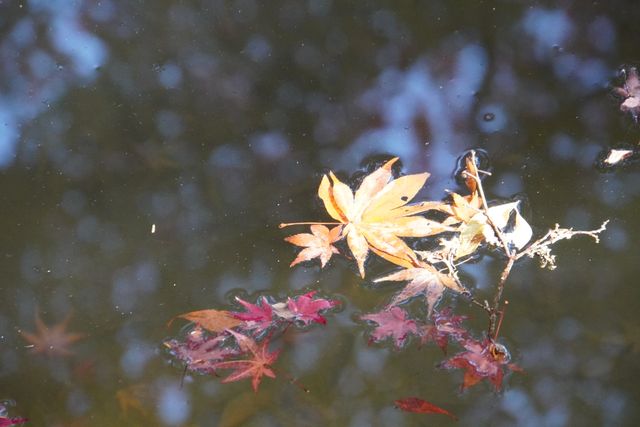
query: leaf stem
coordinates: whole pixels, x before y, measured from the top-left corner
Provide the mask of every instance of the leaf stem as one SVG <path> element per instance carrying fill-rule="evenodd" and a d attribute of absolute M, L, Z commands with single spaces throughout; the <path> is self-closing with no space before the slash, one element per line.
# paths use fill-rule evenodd
<path fill-rule="evenodd" d="M 293 223 L 283 223 L 279 224 L 278 228 L 284 228 L 289 226 L 302 225 L 334 225 L 343 224 L 339 222 L 295 222 Z"/>

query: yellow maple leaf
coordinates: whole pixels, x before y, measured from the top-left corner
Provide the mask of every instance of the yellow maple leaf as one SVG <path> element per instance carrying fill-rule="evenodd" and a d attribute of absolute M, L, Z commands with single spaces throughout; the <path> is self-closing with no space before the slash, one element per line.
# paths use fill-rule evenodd
<path fill-rule="evenodd" d="M 408 175 L 392 180 L 391 167 L 399 158 L 388 160 L 384 165 L 365 177 L 355 193 L 331 172 L 323 177 L 318 190 L 318 194 L 330 216 L 344 225 L 341 236 L 346 237 L 348 245 L 357 263 L 361 277 L 365 277 L 364 264 L 370 250 L 391 262 L 404 267 L 413 267 L 416 261 L 415 252 L 399 237 L 424 237 L 434 235 L 452 229 L 440 223 L 415 214 L 440 207 L 441 202 L 424 202 L 414 205 L 406 205 L 423 186 L 429 174 L 425 173 Z"/>

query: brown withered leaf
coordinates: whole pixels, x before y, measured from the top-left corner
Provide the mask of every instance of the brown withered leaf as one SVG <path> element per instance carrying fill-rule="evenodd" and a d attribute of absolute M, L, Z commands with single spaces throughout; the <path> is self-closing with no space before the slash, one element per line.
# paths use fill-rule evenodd
<path fill-rule="evenodd" d="M 393 158 L 365 178 L 355 193 L 331 172 L 323 177 L 317 193 L 330 216 L 345 225 L 342 232 L 357 263 L 361 276 L 365 276 L 364 264 L 370 250 L 389 261 L 401 266 L 410 267 L 414 264 L 416 257 L 413 251 L 400 237 L 422 237 L 434 235 L 452 229 L 440 223 L 415 214 L 440 207 L 441 202 L 425 202 L 414 205 L 406 205 L 422 187 L 429 175 L 428 173 L 408 175 L 392 180 L 391 167 L 399 158 Z"/>
<path fill-rule="evenodd" d="M 229 311 L 210 309 L 206 309 L 182 314 L 174 317 L 168 323 L 168 327 L 177 318 L 181 318 L 195 323 L 205 329 L 211 332 L 218 333 L 223 332 L 224 330 L 232 328 L 241 324 L 243 320 L 236 319 Z"/>
<path fill-rule="evenodd" d="M 467 196 L 462 196 L 456 193 L 451 193 L 452 204 L 444 204 L 437 209 L 450 215 L 443 223 L 447 225 L 466 224 L 477 214 L 481 212 L 482 205 L 482 201 L 476 192 L 474 192 Z"/>
<path fill-rule="evenodd" d="M 477 193 L 477 181 L 472 177 L 479 176 L 477 167 L 473 159 L 473 155 L 467 155 L 465 158 L 465 171 L 467 174 L 465 178 L 465 184 L 471 193 L 472 194 Z"/>
<path fill-rule="evenodd" d="M 439 272 L 433 267 L 425 263 L 419 263 L 418 267 L 407 268 L 383 277 L 374 280 L 375 283 L 386 281 L 410 281 L 393 299 L 389 305 L 390 307 L 399 305 L 409 299 L 419 295 L 424 295 L 427 303 L 429 317 L 434 307 L 441 297 L 446 288 L 458 293 L 466 291 L 451 277 Z"/>
<path fill-rule="evenodd" d="M 321 263 L 321 267 L 324 267 L 333 254 L 339 253 L 338 249 L 332 244 L 341 238 L 342 225 L 334 227 L 330 230 L 327 226 L 315 224 L 310 227 L 312 233 L 302 233 L 287 237 L 285 241 L 304 248 L 290 264 L 290 268 L 301 262 L 308 261 L 315 258 L 319 258 Z"/>

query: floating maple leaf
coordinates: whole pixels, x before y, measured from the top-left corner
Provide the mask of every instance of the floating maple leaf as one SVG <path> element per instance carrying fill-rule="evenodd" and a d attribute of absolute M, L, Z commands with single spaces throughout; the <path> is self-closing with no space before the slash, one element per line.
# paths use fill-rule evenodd
<path fill-rule="evenodd" d="M 259 334 L 273 325 L 273 309 L 264 296 L 258 300 L 258 304 L 253 304 L 236 297 L 235 299 L 247 310 L 244 312 L 232 312 L 231 315 L 236 318 L 243 321 L 242 329 L 249 330 L 255 330 Z"/>
<path fill-rule="evenodd" d="M 176 316 L 168 322 L 169 327 L 176 318 L 181 318 L 195 323 L 208 331 L 217 333 L 236 326 L 240 325 L 242 322 L 234 317 L 229 311 L 210 309 L 200 310 L 187 313 Z"/>
<path fill-rule="evenodd" d="M 331 172 L 323 177 L 318 190 L 318 194 L 330 216 L 346 226 L 341 230 L 357 263 L 361 277 L 365 276 L 364 264 L 370 250 L 391 262 L 407 267 L 412 265 L 415 255 L 412 250 L 400 237 L 425 237 L 445 231 L 449 228 L 439 223 L 415 214 L 433 209 L 442 203 L 436 202 L 425 202 L 411 206 L 405 206 L 422 187 L 430 174 L 427 173 L 408 175 L 389 181 L 392 177 L 391 167 L 399 158 L 393 158 L 372 173 L 366 176 L 355 193 Z"/>
<path fill-rule="evenodd" d="M 395 306 L 388 309 L 383 310 L 379 312 L 362 316 L 361 319 L 375 322 L 378 326 L 371 332 L 371 339 L 377 343 L 387 337 L 391 337 L 396 347 L 401 349 L 408 335 L 412 333 L 417 335 L 418 328 L 414 320 L 407 319 L 407 313 L 400 307 Z"/>
<path fill-rule="evenodd" d="M 632 115 L 633 119 L 637 121 L 640 110 L 640 78 L 637 70 L 634 66 L 626 70 L 626 79 L 624 85 L 621 87 L 615 87 L 614 90 L 617 94 L 623 97 L 624 99 L 620 106 L 620 110 L 624 112 L 628 112 Z"/>
<path fill-rule="evenodd" d="M 313 298 L 317 291 L 312 291 L 294 298 L 288 298 L 286 305 L 283 303 L 273 305 L 277 315 L 285 319 L 295 321 L 301 321 L 305 326 L 313 322 L 322 324 L 326 324 L 326 319 L 319 312 L 329 309 L 341 303 L 336 300 L 329 300 L 321 298 Z"/>
<path fill-rule="evenodd" d="M 607 153 L 605 158 L 601 161 L 607 166 L 614 166 L 630 157 L 634 154 L 634 150 L 628 149 L 610 149 Z"/>
<path fill-rule="evenodd" d="M 445 368 L 459 368 L 464 370 L 464 377 L 461 389 L 463 390 L 472 386 L 484 379 L 489 380 L 494 386 L 497 392 L 501 389 L 504 373 L 504 368 L 514 371 L 523 371 L 516 365 L 510 363 L 510 355 L 505 347 L 487 338 L 480 342 L 470 338 L 466 338 L 461 341 L 466 351 L 459 353 L 442 363 L 441 366 Z"/>
<path fill-rule="evenodd" d="M 19 331 L 23 338 L 32 345 L 32 350 L 36 353 L 41 353 L 47 356 L 67 356 L 73 354 L 69 347 L 74 343 L 86 336 L 80 333 L 71 333 L 66 331 L 72 314 L 68 314 L 63 321 L 52 326 L 47 326 L 42 320 L 37 310 L 35 316 L 36 333 L 32 333 Z"/>
<path fill-rule="evenodd" d="M 458 418 L 455 415 L 444 409 L 420 398 L 414 397 L 409 397 L 394 401 L 395 406 L 403 411 L 426 414 L 442 414 L 447 416 L 457 421 Z"/>
<path fill-rule="evenodd" d="M 432 340 L 446 353 L 449 337 L 459 341 L 468 336 L 468 332 L 461 325 L 464 320 L 466 320 L 466 316 L 454 316 L 451 308 L 448 307 L 439 312 L 435 312 L 432 316 L 433 324 L 424 326 L 421 331 L 422 343 L 424 344 Z"/>
<path fill-rule="evenodd" d="M 308 261 L 314 258 L 320 258 L 321 267 L 324 267 L 333 254 L 339 254 L 338 249 L 332 244 L 341 238 L 342 226 L 337 226 L 330 229 L 323 225 L 313 224 L 310 228 L 312 233 L 302 233 L 287 237 L 285 241 L 301 247 L 305 247 L 290 264 L 290 268 L 301 262 Z"/>
<path fill-rule="evenodd" d="M 278 358 L 279 351 L 273 352 L 268 352 L 269 340 L 265 339 L 262 343 L 258 344 L 251 338 L 245 335 L 236 332 L 232 330 L 227 331 L 235 337 L 242 352 L 250 355 L 249 359 L 226 361 L 215 363 L 212 367 L 216 370 L 234 369 L 234 371 L 221 381 L 227 383 L 237 381 L 251 377 L 253 391 L 257 392 L 260 383 L 263 376 L 275 378 L 275 374 L 270 367 Z"/>
<path fill-rule="evenodd" d="M 453 252 L 456 259 L 472 254 L 484 241 L 497 247 L 501 244 L 491 224 L 498 228 L 505 239 L 505 243 L 518 249 L 522 249 L 530 240 L 534 231 L 520 213 L 520 200 L 490 207 L 486 212 L 479 211 L 469 218 L 466 218 L 457 225 L 459 234 L 450 241 L 444 243 Z M 451 224 L 457 222 L 460 218 L 457 213 L 443 222 Z"/>
<path fill-rule="evenodd" d="M 429 316 L 436 304 L 440 299 L 446 287 L 456 292 L 464 292 L 465 290 L 451 277 L 438 272 L 434 267 L 424 263 L 419 263 L 420 267 L 411 268 L 407 268 L 375 280 L 373 282 L 392 281 L 409 281 L 402 291 L 394 297 L 389 306 L 396 306 L 413 297 L 424 294 L 427 302 Z"/>

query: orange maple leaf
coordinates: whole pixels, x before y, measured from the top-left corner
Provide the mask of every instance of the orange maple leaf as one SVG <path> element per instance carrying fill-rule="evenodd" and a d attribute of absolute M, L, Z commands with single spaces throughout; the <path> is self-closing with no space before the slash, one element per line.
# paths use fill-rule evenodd
<path fill-rule="evenodd" d="M 341 238 L 342 226 L 336 226 L 330 230 L 324 225 L 315 224 L 311 226 L 311 233 L 302 233 L 287 237 L 285 241 L 304 248 L 290 264 L 290 268 L 301 262 L 308 261 L 314 258 L 320 258 L 321 267 L 324 267 L 333 254 L 339 253 L 338 249 L 331 244 Z"/>
<path fill-rule="evenodd" d="M 235 318 L 227 311 L 223 310 L 205 309 L 182 314 L 174 317 L 168 322 L 167 326 L 170 326 L 173 321 L 177 318 L 181 318 L 195 323 L 205 329 L 211 332 L 217 333 L 239 325 L 243 322 Z"/>

